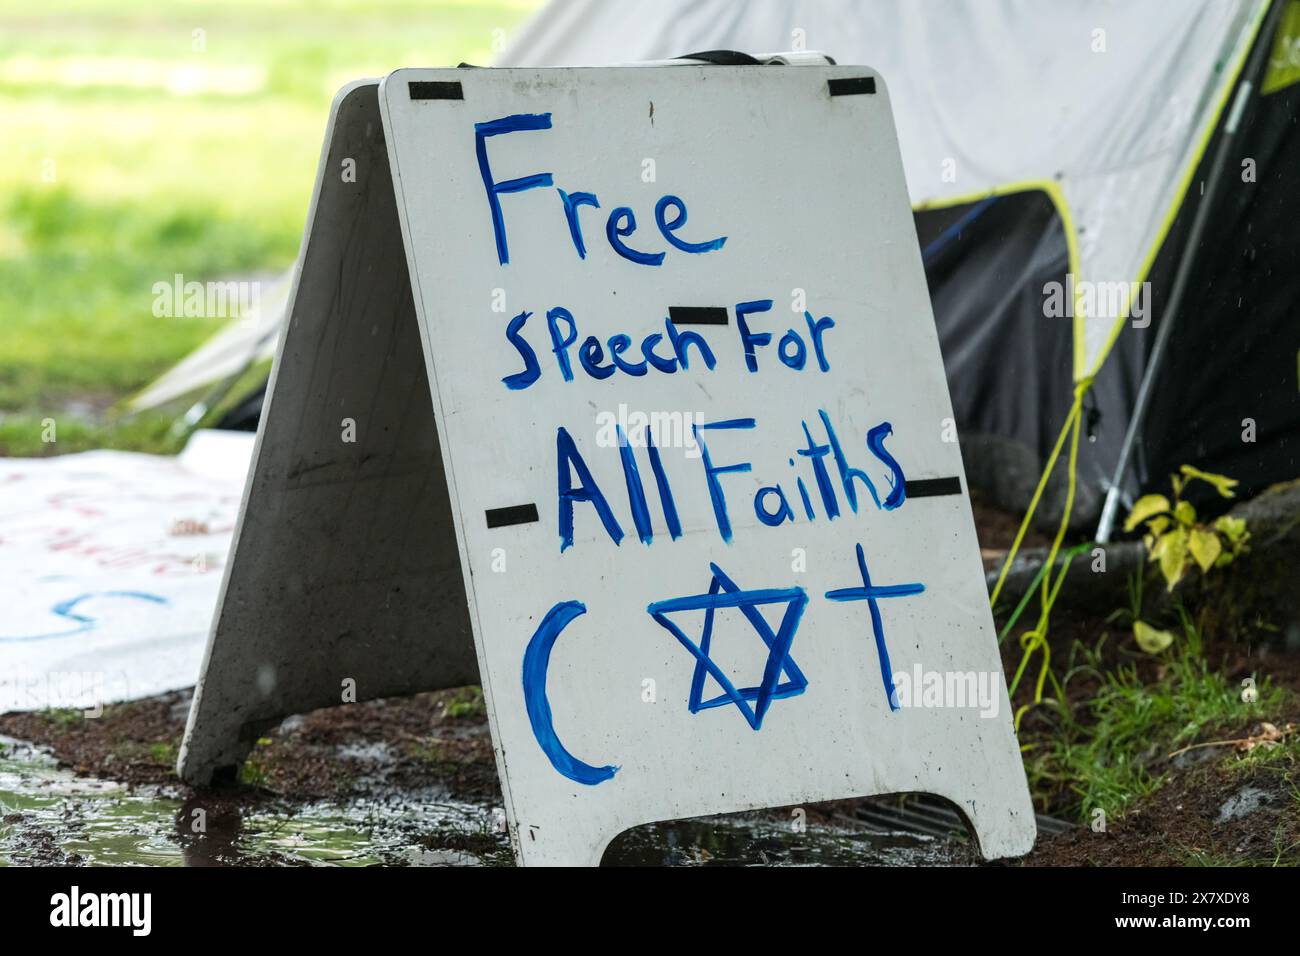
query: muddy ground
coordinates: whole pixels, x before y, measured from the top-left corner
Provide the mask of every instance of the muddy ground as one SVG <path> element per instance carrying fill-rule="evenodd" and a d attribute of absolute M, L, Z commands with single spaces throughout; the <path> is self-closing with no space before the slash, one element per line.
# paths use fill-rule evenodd
<path fill-rule="evenodd" d="M 237 783 L 197 794 L 178 781 L 173 770 L 190 700 L 188 690 L 106 708 L 101 718 L 88 719 L 73 711 L 0 715 L 0 736 L 33 742 L 78 776 L 121 782 L 131 792 L 162 795 L 176 825 L 165 838 L 181 845 L 188 863 L 271 865 L 304 861 L 263 844 L 256 851 L 240 844 L 240 830 L 252 816 L 277 813 L 291 820 L 296 808 L 405 795 L 392 812 L 401 815 L 423 800 L 481 808 L 481 815 L 457 825 L 413 820 L 405 841 L 428 855 L 379 854 L 371 863 L 454 862 L 460 855 L 477 863 L 509 864 L 510 850 L 500 822 L 501 798 L 482 699 L 475 687 L 320 710 L 291 718 L 258 742 Z M 1015 865 L 1180 865 L 1200 863 L 1300 863 L 1300 772 L 1294 735 L 1284 739 L 1285 758 L 1265 759 L 1226 743 L 1178 754 L 1150 753 L 1143 757 L 1165 782 L 1098 833 L 1085 823 L 1069 783 L 1036 792 L 1037 810 L 1076 824 L 1061 834 L 1040 837 L 1034 852 Z M 963 836 L 872 844 L 869 853 L 852 844 L 852 827 L 861 805 L 851 801 L 805 808 L 809 836 L 821 829 L 836 835 L 820 852 L 809 851 L 806 838 L 789 839 L 789 811 L 771 811 L 734 841 L 735 832 L 703 825 L 620 837 L 607 859 L 627 863 L 746 861 L 853 863 L 860 853 L 867 862 L 973 865 L 978 862 L 971 840 Z M 1206 649 L 1210 662 L 1234 683 L 1244 676 L 1265 676 L 1290 692 L 1280 710 L 1216 729 L 1215 740 L 1231 741 L 1260 736 L 1262 720 L 1278 728 L 1300 724 L 1300 655 L 1234 645 Z M 1135 665 L 1153 680 L 1162 664 L 1135 651 L 1130 633 L 1118 629 L 1100 613 L 1094 618 L 1076 616 L 1053 625 L 1052 646 L 1061 661 L 1077 639 L 1092 644 L 1102 632 L 1111 632 L 1096 673 L 1069 685 L 1076 702 L 1093 693 L 1108 667 Z M 55 833 L 0 810 L 0 822 L 18 828 L 24 862 L 84 863 Z M 977 503 L 977 520 L 986 557 L 1007 546 L 1016 530 L 1015 520 Z M 1051 727 L 1031 710 L 1022 728 L 1023 743 L 1040 744 Z M 1021 654 L 1014 640 L 1006 641 L 1003 663 L 1011 674 Z M 206 815 L 206 832 L 195 835 L 189 822 L 198 808 Z M 1014 703 L 1029 699 L 1023 688 Z"/>
<path fill-rule="evenodd" d="M 87 718 L 73 712 L 0 715 L 0 736 L 33 742 L 78 775 L 126 783 L 129 791 L 169 799 L 175 814 L 163 837 L 180 844 L 188 864 L 275 866 L 304 862 L 300 856 L 267 851 L 266 841 L 252 848 L 240 836 L 250 818 L 274 816 L 288 829 L 317 821 L 320 806 L 373 802 L 384 813 L 406 814 L 427 801 L 460 809 L 459 816 L 403 827 L 404 853 L 368 853 L 369 859 L 391 865 L 418 862 L 508 865 L 512 863 L 486 715 L 477 687 L 328 708 L 291 718 L 259 741 L 236 783 L 197 792 L 178 781 L 173 768 L 190 698 L 189 690 L 107 707 L 99 718 Z M 853 816 L 857 800 L 801 807 L 807 828 L 793 829 L 791 808 L 718 820 L 649 826 L 618 837 L 605 859 L 616 865 L 766 863 L 851 865 L 859 862 L 967 865 L 977 862 L 972 842 L 961 832 L 947 838 L 901 833 L 855 833 L 865 828 Z M 0 817 L 0 823 L 20 828 L 21 862 L 70 865 L 85 862 L 64 849 L 65 826 L 24 828 L 20 813 Z M 205 812 L 207 832 L 196 836 L 188 825 L 196 808 Z M 429 852 L 412 858 L 411 848 Z"/>
<path fill-rule="evenodd" d="M 203 862 L 250 865 L 279 865 L 294 861 L 274 853 L 249 853 L 229 837 L 243 815 L 269 806 L 291 814 L 293 805 L 371 797 L 446 793 L 452 800 L 496 808 L 502 804 L 482 701 L 471 688 L 327 709 L 290 719 L 258 744 L 237 785 L 195 794 L 175 779 L 174 762 L 190 694 L 182 692 L 110 707 L 97 720 L 35 713 L 0 716 L 0 734 L 38 743 L 78 774 L 125 782 L 132 788 L 155 788 L 180 799 L 175 838 L 196 848 Z M 1299 776 L 1290 764 L 1253 761 L 1230 746 L 1197 749 L 1167 762 L 1168 779 L 1159 790 L 1099 833 L 1083 824 L 1057 836 L 1042 837 L 1024 865 L 1176 865 L 1231 861 L 1254 864 L 1297 862 L 1294 847 L 1300 843 Z M 481 862 L 509 864 L 508 842 L 496 826 L 438 826 L 417 835 L 414 841 L 432 851 L 470 854 Z M 931 848 L 923 863 L 964 865 L 978 862 L 971 841 L 958 837 Z M 855 801 L 806 807 L 810 832 L 854 816 Z M 29 834 L 29 859 L 74 864 L 48 834 Z M 187 835 L 184 825 L 196 806 L 204 809 L 215 838 Z M 769 852 L 776 857 L 789 813 L 777 810 L 768 815 L 772 825 Z M 653 835 L 641 835 L 639 862 L 658 862 L 653 845 Z M 1259 728 L 1244 724 L 1223 738 L 1246 738 Z M 1291 660 L 1288 680 L 1300 678 L 1300 662 Z M 707 848 L 716 835 L 706 831 L 695 838 Z M 681 852 L 708 855 L 709 851 L 685 846 Z M 1279 714 L 1277 720 L 1300 720 L 1298 714 Z"/>
<path fill-rule="evenodd" d="M 1038 810 L 1070 817 L 1078 825 L 1061 834 L 1040 839 L 1025 865 L 1152 866 L 1223 865 L 1300 866 L 1300 654 L 1280 654 L 1267 648 L 1209 648 L 1210 668 L 1224 674 L 1234 687 L 1245 677 L 1265 678 L 1288 693 L 1278 709 L 1244 718 L 1198 734 L 1175 748 L 1153 746 L 1140 756 L 1153 776 L 1164 778 L 1158 789 L 1097 829 L 1087 816 L 1080 820 L 1076 796 L 1066 784 L 1054 792 L 1040 787 L 1034 795 Z M 1160 665 L 1135 650 L 1131 636 L 1117 641 L 1109 659 L 1115 664 L 1133 662 L 1152 679 Z M 1020 731 L 1022 746 L 1036 746 L 1050 733 L 1030 711 Z M 1084 681 L 1067 695 L 1076 706 L 1087 697 L 1092 682 Z M 1004 667 L 1013 667 L 1018 653 L 1004 651 Z M 1030 695 L 1025 690 L 1016 695 L 1016 704 L 1027 702 Z M 1090 634 L 1095 637 L 1106 624 L 1097 620 Z M 1054 640 L 1064 658 L 1066 637 Z"/>

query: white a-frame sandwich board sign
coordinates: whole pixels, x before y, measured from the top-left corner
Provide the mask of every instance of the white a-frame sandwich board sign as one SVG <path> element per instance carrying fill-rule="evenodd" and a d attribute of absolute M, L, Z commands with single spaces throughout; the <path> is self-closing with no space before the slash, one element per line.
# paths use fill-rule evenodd
<path fill-rule="evenodd" d="M 285 715 L 335 703 L 482 682 L 515 853 L 524 864 L 595 863 L 618 832 L 650 821 L 892 792 L 924 791 L 948 797 L 968 816 L 986 857 L 1025 853 L 1036 832 L 1002 674 L 947 390 L 886 89 L 872 70 L 841 65 L 727 66 L 685 63 L 652 68 L 404 70 L 344 89 L 334 104 L 296 283 L 238 529 L 179 762 L 182 778 L 200 784 L 241 762 L 254 739 Z"/>

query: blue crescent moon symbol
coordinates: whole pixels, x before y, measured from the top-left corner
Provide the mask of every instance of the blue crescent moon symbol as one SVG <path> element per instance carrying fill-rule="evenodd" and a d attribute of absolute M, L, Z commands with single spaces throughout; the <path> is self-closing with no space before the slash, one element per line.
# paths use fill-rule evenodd
<path fill-rule="evenodd" d="M 567 601 L 555 604 L 546 615 L 527 645 L 523 660 L 522 677 L 526 708 L 534 734 L 541 748 L 557 771 L 575 782 L 593 786 L 613 777 L 619 768 L 611 765 L 600 767 L 591 766 L 575 757 L 566 750 L 554 731 L 552 714 L 546 693 L 546 683 L 551 651 L 560 633 L 572 620 L 587 612 L 585 605 L 577 601 Z"/>

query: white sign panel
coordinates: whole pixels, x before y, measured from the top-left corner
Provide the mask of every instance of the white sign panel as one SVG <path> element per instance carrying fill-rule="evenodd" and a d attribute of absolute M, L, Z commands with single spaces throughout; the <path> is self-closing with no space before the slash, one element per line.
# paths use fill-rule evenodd
<path fill-rule="evenodd" d="M 857 67 L 681 67 L 398 71 L 383 81 L 379 96 L 473 631 L 513 836 L 523 863 L 595 863 L 616 833 L 653 820 L 900 791 L 927 791 L 952 799 L 972 821 L 985 856 L 1025 853 L 1036 832 L 1001 670 L 952 414 L 886 90 L 872 71 Z"/>

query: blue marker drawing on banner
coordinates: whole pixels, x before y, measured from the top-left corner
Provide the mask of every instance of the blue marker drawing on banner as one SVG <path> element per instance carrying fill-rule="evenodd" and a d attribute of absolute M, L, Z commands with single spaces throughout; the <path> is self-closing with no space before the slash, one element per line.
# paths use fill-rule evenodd
<path fill-rule="evenodd" d="M 586 259 L 586 248 L 578 217 L 578 206 L 589 205 L 595 208 L 599 208 L 598 198 L 592 193 L 579 191 L 571 194 L 562 189 L 557 189 L 563 204 L 570 233 L 575 249 L 581 259 Z"/>
<path fill-rule="evenodd" d="M 562 552 L 574 544 L 574 502 L 589 502 L 595 508 L 606 531 L 616 546 L 622 540 L 624 533 L 605 498 L 567 429 L 562 426 L 557 429 L 557 493 L 559 509 L 559 526 Z M 575 489 L 573 482 L 573 472 L 577 473 L 580 484 Z"/>
<path fill-rule="evenodd" d="M 884 447 L 884 439 L 892 434 L 892 425 L 888 422 L 883 422 L 869 430 L 866 441 L 869 450 L 883 463 L 890 468 L 892 489 L 883 503 L 884 510 L 892 510 L 902 505 L 906 498 L 905 489 L 905 477 L 902 469 L 898 462 Z"/>
<path fill-rule="evenodd" d="M 670 485 L 663 467 L 659 451 L 654 442 L 652 432 L 646 431 L 647 450 L 666 521 L 672 541 L 681 537 L 682 531 Z"/>
<path fill-rule="evenodd" d="M 572 620 L 586 612 L 586 606 L 577 600 L 556 603 L 548 612 L 527 645 L 523 661 L 522 678 L 526 708 L 532 729 L 541 748 L 555 769 L 564 776 L 578 783 L 593 786 L 612 778 L 620 767 L 611 765 L 596 767 L 581 761 L 566 750 L 555 732 L 551 710 L 546 692 L 546 683 L 551 652 L 559 635 Z"/>
<path fill-rule="evenodd" d="M 624 258 L 641 265 L 657 267 L 663 264 L 665 252 L 649 253 L 637 250 L 625 244 L 622 239 L 631 236 L 636 230 L 637 224 L 634 212 L 630 207 L 620 206 L 612 211 L 606 223 L 606 234 L 608 242 L 617 253 Z"/>
<path fill-rule="evenodd" d="M 809 683 L 790 655 L 790 646 L 809 598 L 801 587 L 743 591 L 715 564 L 710 563 L 712 579 L 707 593 L 655 602 L 646 607 L 649 614 L 677 639 L 696 659 L 688 703 L 690 713 L 734 703 L 754 731 L 759 731 L 771 701 L 801 695 Z M 733 682 L 709 656 L 715 612 L 724 608 L 739 608 L 768 649 L 768 656 L 761 682 L 757 686 L 737 688 Z M 690 610 L 705 610 L 705 616 L 699 643 L 693 641 L 666 615 Z M 757 609 L 759 605 L 784 603 L 788 606 L 776 633 Z M 712 676 L 724 690 L 723 694 L 708 700 L 701 699 L 706 674 Z M 779 681 L 784 672 L 787 681 Z"/>
<path fill-rule="evenodd" d="M 749 461 L 723 466 L 714 466 L 708 446 L 702 439 L 701 430 L 753 429 L 756 425 L 755 419 L 747 418 L 713 422 L 702 425 L 692 423 L 692 432 L 696 445 L 700 450 L 708 489 L 720 535 L 725 542 L 730 543 L 732 539 L 732 531 L 727 509 L 725 496 L 717 476 L 723 474 L 751 472 L 753 466 Z"/>
<path fill-rule="evenodd" d="M 632 446 L 621 425 L 615 425 L 621 460 L 625 476 L 625 481 L 634 523 L 641 541 L 649 546 L 653 540 L 653 533 L 647 505 L 645 492 Z"/>
<path fill-rule="evenodd" d="M 528 318 L 533 314 L 528 311 L 523 311 L 510 320 L 507 327 L 506 336 L 508 340 L 518 351 L 524 362 L 524 370 L 502 378 L 502 382 L 511 390 L 522 390 L 537 381 L 541 373 L 540 366 L 535 352 L 523 337 L 521 331 Z"/>
<path fill-rule="evenodd" d="M 57 603 L 51 609 L 51 613 L 58 617 L 76 622 L 80 625 L 71 630 L 30 635 L 0 636 L 0 643 L 15 643 L 67 637 L 87 632 L 94 629 L 98 619 L 83 613 L 75 613 L 74 609 L 83 602 L 95 598 L 129 598 L 166 606 L 169 602 L 166 598 L 156 595 L 143 592 L 123 591 L 107 591 L 86 593 L 74 598 Z"/>
<path fill-rule="evenodd" d="M 866 600 L 868 604 L 884 688 L 891 710 L 900 709 L 894 694 L 892 669 L 886 644 L 883 623 L 878 604 L 880 598 L 900 597 L 916 595 L 925 591 L 924 585 L 920 583 L 878 586 L 872 584 L 868 571 L 862 545 L 858 544 L 856 548 L 857 560 L 863 583 L 861 587 L 841 589 L 828 592 L 824 596 L 833 601 L 851 601 Z"/>
<path fill-rule="evenodd" d="M 502 182 L 495 182 L 488 159 L 486 141 L 488 137 L 522 131 L 550 130 L 552 125 L 550 113 L 537 114 L 516 114 L 489 121 L 475 124 L 476 155 L 481 178 L 485 189 L 493 226 L 495 243 L 499 264 L 504 265 L 509 262 L 507 237 L 499 198 L 502 193 L 514 193 L 553 185 L 553 178 L 549 172 L 539 173 Z"/>
<path fill-rule="evenodd" d="M 665 239 L 676 248 L 689 253 L 700 254 L 721 249 L 726 243 L 727 237 L 723 236 L 712 240 L 701 242 L 690 242 L 675 236 L 674 232 L 686 224 L 688 217 L 688 212 L 684 201 L 675 195 L 668 194 L 660 198 L 655 207 L 656 222 Z M 670 206 L 675 207 L 676 215 L 672 221 L 668 221 L 665 214 Z"/>

